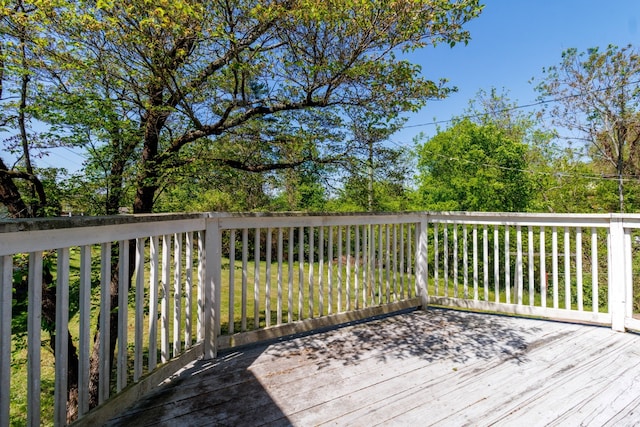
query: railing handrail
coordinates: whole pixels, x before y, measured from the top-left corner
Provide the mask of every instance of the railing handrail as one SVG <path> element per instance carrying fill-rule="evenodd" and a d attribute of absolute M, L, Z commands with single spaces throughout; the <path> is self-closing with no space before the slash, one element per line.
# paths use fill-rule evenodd
<path fill-rule="evenodd" d="M 319 318 L 343 319 L 340 314 L 364 309 L 367 314 L 376 306 L 405 307 L 409 304 L 436 304 L 611 324 L 616 331 L 637 326 L 632 318 L 631 233 L 640 227 L 640 214 L 566 214 L 481 212 L 281 213 L 210 213 L 130 215 L 0 221 L 0 280 L 4 290 L 0 295 L 0 309 L 3 326 L 0 330 L 0 427 L 8 424 L 8 394 L 11 336 L 6 319 L 11 319 L 11 278 L 13 254 L 29 253 L 41 269 L 43 251 L 61 250 L 62 268 L 68 269 L 70 246 L 101 252 L 102 293 L 106 295 L 111 274 L 111 242 L 118 242 L 123 254 L 130 250 L 127 241 L 136 243 L 135 273 L 120 265 L 120 277 L 134 276 L 131 292 L 136 291 L 136 322 L 144 324 L 145 291 L 162 295 L 163 301 L 149 301 L 148 309 L 168 322 L 162 331 L 162 362 L 175 357 L 215 357 L 221 337 L 220 327 L 224 309 L 233 323 L 233 299 L 228 308 L 220 306 L 220 292 L 223 287 L 233 295 L 235 269 L 242 275 L 242 330 L 236 332 L 230 324 L 231 334 L 246 333 L 244 338 L 224 337 L 226 345 L 275 334 L 270 316 L 278 310 L 277 324 L 285 331 L 296 330 L 296 321 L 312 327 L 323 323 Z M 185 338 L 183 347 L 180 327 L 183 305 L 189 322 L 197 323 L 197 338 Z M 198 290 L 197 307 L 189 308 L 182 299 L 183 280 Z M 90 286 L 85 271 L 91 268 L 91 253 L 82 255 L 81 268 L 85 273 L 84 286 Z M 136 348 L 134 380 L 140 380 L 142 349 Z M 607 288 L 606 309 L 598 309 L 598 288 Z M 223 244 L 228 258 L 228 284 L 222 280 Z M 592 311 L 582 309 L 583 292 L 592 292 Z M 168 341 L 170 312 L 173 312 L 173 343 Z M 140 325 L 135 331 L 136 347 L 142 343 L 140 335 L 146 333 Z M 41 287 L 41 278 L 30 278 L 30 290 Z M 591 255 L 591 271 L 582 266 L 582 258 Z M 583 271 L 592 276 L 593 283 L 582 284 Z M 63 286 L 69 287 L 69 272 L 60 275 Z M 550 302 L 533 303 L 534 297 L 543 294 Z M 289 308 L 289 320 L 281 320 L 284 304 Z M 277 309 L 269 304 L 277 286 Z M 339 292 L 343 302 L 333 300 L 330 292 Z M 120 299 L 120 307 L 127 311 L 127 298 Z M 252 330 L 244 330 L 247 319 L 253 322 Z M 295 318 L 291 318 L 292 303 L 297 303 Z M 278 275 L 271 284 L 272 264 Z M 571 297 L 576 296 L 579 307 L 572 306 Z M 126 356 L 117 362 L 126 369 Z M 126 372 L 117 377 L 126 384 Z M 298 293 L 291 295 L 292 280 Z M 247 308 L 253 303 L 254 319 Z M 108 307 L 108 296 L 100 303 Z M 507 288 L 506 299 L 499 293 Z M 530 301 L 522 301 L 525 291 Z M 29 343 L 39 347 L 39 339 Z M 553 265 L 544 265 L 550 257 Z M 167 354 L 173 344 L 173 355 Z M 83 345 L 88 349 L 87 336 Z"/>

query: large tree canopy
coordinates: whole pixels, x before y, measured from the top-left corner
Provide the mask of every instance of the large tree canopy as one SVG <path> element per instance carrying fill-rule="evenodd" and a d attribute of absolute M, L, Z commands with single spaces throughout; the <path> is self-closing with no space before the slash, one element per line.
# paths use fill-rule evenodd
<path fill-rule="evenodd" d="M 532 196 L 531 180 L 526 171 L 526 144 L 511 138 L 502 130 L 494 125 L 489 124 L 479 125 L 464 118 L 448 129 L 439 133 L 418 148 L 419 188 L 421 202 L 424 209 L 466 211 L 525 211 Z"/>
<path fill-rule="evenodd" d="M 481 12 L 478 0 L 415 0 L 335 1 L 297 0 L 198 2 L 181 0 L 149 2 L 144 0 L 82 2 L 62 1 L 29 1 L 29 15 L 7 5 L 4 10 L 5 21 L 38 23 L 30 41 L 37 46 L 37 67 L 46 71 L 48 77 L 40 104 L 48 106 L 39 119 L 63 125 L 64 135 L 89 136 L 110 148 L 101 150 L 99 155 L 109 161 L 110 192 L 114 197 L 107 210 L 116 209 L 127 167 L 136 170 L 136 186 L 133 204 L 135 212 L 151 212 L 157 193 L 172 173 L 225 140 L 223 136 L 244 133 L 244 128 L 261 128 L 261 143 L 276 143 L 312 131 L 296 112 L 314 115 L 320 109 L 334 121 L 344 120 L 344 108 L 362 108 L 390 117 L 421 106 L 427 99 L 445 96 L 449 90 L 443 83 L 422 78 L 420 68 L 398 58 L 393 54 L 430 44 L 468 42 L 469 34 L 462 26 Z M 300 150 L 284 159 L 278 158 L 235 156 L 232 150 L 223 150 L 226 156 L 214 156 L 212 166 L 225 165 L 254 172 L 295 166 L 308 161 L 328 162 L 342 154 L 349 147 L 318 144 L 313 150 Z M 292 124 L 284 133 L 268 133 L 271 125 L 284 122 Z"/>
<path fill-rule="evenodd" d="M 123 203 L 131 204 L 135 213 L 151 212 L 163 188 L 169 189 L 164 206 L 199 189 L 201 182 L 222 182 L 229 176 L 296 168 L 299 175 L 281 178 L 290 183 L 304 183 L 308 189 L 305 199 L 295 203 L 316 205 L 320 195 L 313 177 L 313 165 L 334 163 L 353 153 L 352 138 L 343 136 L 351 126 L 348 112 L 360 109 L 389 122 L 432 99 L 446 96 L 451 89 L 442 81 L 423 78 L 421 68 L 398 58 L 398 53 L 430 44 L 468 42 L 469 34 L 462 26 L 481 12 L 480 0 L 228 0 L 224 1 L 150 0 L 11 0 L 0 3 L 0 123 L 5 131 L 19 136 L 21 158 L 12 165 L 0 160 L 0 200 L 13 215 L 42 211 L 46 201 L 38 198 L 44 187 L 35 168 L 30 166 L 35 140 L 28 121 L 45 128 L 48 142 L 85 147 L 89 157 L 83 171 L 87 173 L 70 187 L 90 190 L 105 203 L 102 213 L 115 214 Z M 96 360 L 99 347 L 108 345 L 113 356 L 117 335 L 115 319 L 120 277 L 115 273 L 111 283 L 111 341 L 100 344 L 100 331 L 96 332 L 92 360 Z M 77 384 L 69 370 L 69 421 L 75 417 Z M 93 363 L 90 382 L 91 406 L 96 405 L 99 376 Z M 35 203 L 25 203 L 25 194 L 15 182 L 31 182 L 29 198 Z M 243 181 L 246 189 L 261 187 L 260 179 Z M 189 182 L 183 196 L 174 183 Z M 243 205 L 262 206 L 262 200 L 251 200 Z"/>

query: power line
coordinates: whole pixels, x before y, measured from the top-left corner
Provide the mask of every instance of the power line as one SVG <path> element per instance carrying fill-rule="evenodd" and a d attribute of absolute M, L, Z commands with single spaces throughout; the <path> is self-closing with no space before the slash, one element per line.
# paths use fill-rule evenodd
<path fill-rule="evenodd" d="M 605 91 L 614 88 L 611 85 L 606 87 L 583 92 L 550 99 L 545 99 L 535 102 L 530 102 L 532 103 L 518 105 L 497 110 L 493 113 L 503 113 L 523 109 L 544 105 L 557 102 L 560 102 L 568 99 L 577 98 L 590 94 Z M 460 116 L 449 119 L 435 121 L 403 126 L 401 129 L 406 129 L 419 127 L 434 126 L 442 124 L 452 123 L 455 121 L 460 120 L 477 118 L 489 115 L 490 113 L 485 112 L 483 113 L 479 113 Z M 639 84 L 640 80 L 629 82 L 621 86 L 622 87 Z"/>

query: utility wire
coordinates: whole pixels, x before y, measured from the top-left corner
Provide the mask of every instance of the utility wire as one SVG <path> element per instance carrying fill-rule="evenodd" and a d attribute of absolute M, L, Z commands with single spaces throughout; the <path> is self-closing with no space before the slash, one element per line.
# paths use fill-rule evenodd
<path fill-rule="evenodd" d="M 560 102 L 568 99 L 577 98 L 593 93 L 602 92 L 614 88 L 611 85 L 606 87 L 583 92 L 550 99 L 546 99 L 526 104 L 518 105 L 501 109 L 494 112 L 495 113 L 501 113 L 534 107 L 551 103 Z M 485 112 L 483 113 L 479 113 L 460 116 L 448 119 L 403 126 L 402 129 L 406 129 L 420 127 L 433 126 L 450 123 L 462 119 L 470 119 L 477 118 L 489 115 L 490 113 Z M 640 84 L 640 80 L 629 82 L 621 86 L 622 87 Z"/>

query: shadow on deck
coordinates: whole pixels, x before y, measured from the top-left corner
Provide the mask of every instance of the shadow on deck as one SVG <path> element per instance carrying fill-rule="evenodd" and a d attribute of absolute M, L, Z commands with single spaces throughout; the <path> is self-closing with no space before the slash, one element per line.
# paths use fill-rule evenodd
<path fill-rule="evenodd" d="M 303 335 L 224 352 L 215 360 L 194 362 L 179 372 L 168 382 L 110 421 L 108 425 L 164 426 L 263 425 L 363 425 L 522 425 L 524 419 L 527 425 L 632 424 L 640 421 L 640 335 L 614 333 L 606 328 L 431 308 L 427 311 L 409 311 Z"/>

